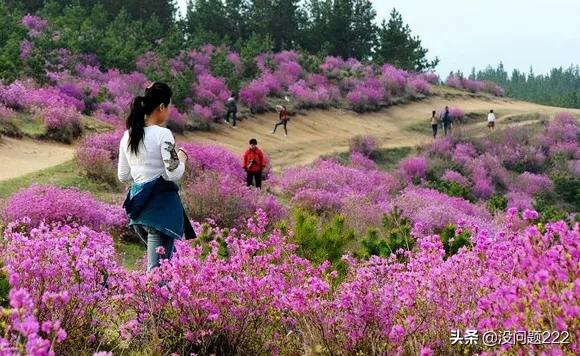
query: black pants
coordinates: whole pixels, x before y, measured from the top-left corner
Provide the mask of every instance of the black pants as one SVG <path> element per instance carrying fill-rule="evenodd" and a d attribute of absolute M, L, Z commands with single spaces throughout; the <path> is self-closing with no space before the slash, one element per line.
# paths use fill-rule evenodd
<path fill-rule="evenodd" d="M 288 120 L 280 120 L 279 122 L 275 124 L 273 131 L 273 133 L 275 133 L 278 126 L 283 125 L 284 130 L 286 135 L 288 134 L 287 128 L 287 124 Z"/>
<path fill-rule="evenodd" d="M 237 113 L 236 111 L 230 111 L 228 110 L 226 114 L 225 121 L 230 122 L 229 117 L 230 119 L 230 113 L 232 116 L 232 121 L 233 119 L 232 126 L 236 127 Z"/>
<path fill-rule="evenodd" d="M 436 124 L 432 124 L 433 138 L 436 138 L 438 129 L 438 125 Z"/>
<path fill-rule="evenodd" d="M 446 135 L 451 134 L 452 128 L 452 126 L 450 122 L 446 122 L 448 123 L 444 123 L 444 128 L 445 136 L 448 136 Z"/>
<path fill-rule="evenodd" d="M 261 188 L 262 184 L 262 173 L 261 171 L 257 172 L 253 172 L 247 171 L 247 185 L 250 186 L 254 186 L 258 188 Z"/>

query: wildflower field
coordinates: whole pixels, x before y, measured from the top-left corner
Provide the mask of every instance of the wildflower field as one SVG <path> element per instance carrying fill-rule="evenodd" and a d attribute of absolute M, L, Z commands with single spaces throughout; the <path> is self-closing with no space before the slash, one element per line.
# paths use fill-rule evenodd
<path fill-rule="evenodd" d="M 362 112 L 394 104 L 396 98 L 422 98 L 440 81 L 436 74 L 407 72 L 386 64 L 380 66 L 329 56 L 319 60 L 294 51 L 259 53 L 249 59 L 224 46 L 203 45 L 167 59 L 150 52 L 136 59 L 138 71 L 127 73 L 100 65 L 95 56 L 73 54 L 59 47 L 45 56 L 43 79 L 26 76 L 0 85 L 0 126 L 5 134 L 17 132 L 25 119 L 44 126 L 46 138 L 76 143 L 76 166 L 84 178 L 114 196 L 109 200 L 78 188 L 34 183 L 7 197 L 1 206 L 0 355 L 212 355 L 393 355 L 518 354 L 572 355 L 580 353 L 580 124 L 573 114 L 562 111 L 541 125 L 518 126 L 475 137 L 450 136 L 416 148 L 389 170 L 379 169 L 382 151 L 373 135 L 352 138 L 348 155 L 321 158 L 311 165 L 293 167 L 274 175 L 268 170 L 265 190 L 246 187 L 238 156 L 218 145 L 185 144 L 190 158 L 180 194 L 199 238 L 192 241 L 177 241 L 174 257 L 147 275 L 142 257 L 132 264 L 124 263 L 122 246 L 139 246 L 118 200 L 126 189 L 116 179 L 118 146 L 130 101 L 154 78 L 175 83 L 176 95 L 169 126 L 175 132 L 198 129 L 223 116 L 225 100 L 236 90 L 248 115 L 267 110 L 288 96 L 296 109 L 337 107 Z M 452 330 L 488 332 L 547 331 L 550 342 L 492 343 L 451 343 Z M 34 58 L 35 44 L 55 37 L 50 24 L 38 16 L 27 16 L 21 20 L 27 39 L 19 45 L 23 61 Z M 502 96 L 504 92 L 494 84 L 450 77 L 446 84 L 457 89 Z M 106 123 L 104 132 L 84 132 L 83 119 Z M 466 114 L 454 106 L 451 116 L 458 120 Z"/>

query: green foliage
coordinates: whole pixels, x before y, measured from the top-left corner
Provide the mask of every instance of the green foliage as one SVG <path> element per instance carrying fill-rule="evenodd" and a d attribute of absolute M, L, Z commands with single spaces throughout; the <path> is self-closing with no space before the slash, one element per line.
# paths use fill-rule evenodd
<path fill-rule="evenodd" d="M 565 202 L 571 204 L 575 212 L 580 212 L 580 178 L 576 177 L 566 176 L 562 175 L 552 176 L 551 178 L 554 184 L 556 194 Z"/>
<path fill-rule="evenodd" d="M 130 20 L 135 21 L 146 21 L 152 17 L 156 17 L 165 29 L 170 27 L 174 19 L 175 7 L 173 0 L 126 0 L 122 1 L 114 0 L 60 0 L 56 1 L 34 0 L 5 0 L 10 8 L 15 8 L 27 13 L 34 13 L 44 8 L 47 3 L 56 8 L 61 9 L 77 5 L 82 7 L 87 8 L 97 5 L 102 8 L 105 14 L 109 20 L 113 19 L 122 11 L 126 12 Z"/>
<path fill-rule="evenodd" d="M 536 75 L 531 67 L 527 74 L 515 68 L 510 76 L 505 69 L 503 63 L 500 62 L 496 68 L 489 66 L 483 70 L 472 73 L 472 77 L 479 80 L 487 80 L 496 82 L 504 88 L 507 96 L 515 98 L 547 105 L 575 108 L 580 108 L 580 69 L 577 65 L 566 68 L 561 67 L 552 69 L 548 74 L 542 75 Z"/>
<path fill-rule="evenodd" d="M 20 53 L 20 41 L 24 38 L 25 30 L 18 23 L 23 14 L 23 12 L 14 9 L 6 5 L 5 0 L 0 0 L 0 17 L 2 20 L 0 23 L 0 72 L 2 80 L 12 80 L 16 79 L 23 69 L 23 62 L 19 59 Z"/>
<path fill-rule="evenodd" d="M 508 202 L 506 197 L 502 194 L 494 194 L 487 202 L 487 207 L 490 212 L 494 214 L 496 214 L 505 211 L 507 208 L 507 204 Z"/>
<path fill-rule="evenodd" d="M 296 210 L 294 213 L 294 219 L 295 223 L 294 228 L 293 242 L 297 244 L 298 248 L 297 252 L 302 256 L 316 263 L 321 263 L 327 260 L 333 263 L 333 265 L 338 267 L 342 266 L 341 256 L 346 252 L 346 245 L 355 239 L 355 235 L 353 231 L 347 227 L 343 217 L 339 216 L 332 217 L 327 222 L 313 214 L 302 210 Z"/>
<path fill-rule="evenodd" d="M 469 232 L 465 231 L 458 234 L 456 232 L 456 227 L 452 225 L 447 225 L 440 234 L 440 238 L 443 244 L 447 257 L 451 256 L 457 253 L 461 247 L 471 247 L 471 236 Z"/>
<path fill-rule="evenodd" d="M 214 76 L 222 77 L 225 78 L 228 87 L 233 93 L 237 93 L 240 90 L 241 84 L 240 78 L 238 74 L 236 74 L 234 65 L 227 59 L 227 53 L 224 51 L 219 51 L 212 56 L 211 61 L 211 71 Z"/>
<path fill-rule="evenodd" d="M 415 241 L 411 235 L 411 222 L 407 219 L 401 216 L 400 210 L 395 209 L 389 214 L 384 216 L 383 221 L 383 225 L 381 230 L 372 229 L 368 231 L 367 236 L 361 241 L 362 249 L 362 255 L 367 258 L 374 255 L 385 257 L 395 253 L 400 249 L 409 251 L 413 248 Z"/>
<path fill-rule="evenodd" d="M 374 58 L 375 62 L 380 63 L 390 63 L 396 66 L 409 70 L 421 71 L 433 68 L 438 64 L 439 60 L 437 57 L 432 61 L 428 61 L 426 57 L 429 50 L 422 47 L 420 38 L 412 35 L 410 27 L 404 23 L 401 14 L 393 8 L 389 22 L 383 21 L 379 33 L 379 43 Z"/>
<path fill-rule="evenodd" d="M 0 273 L 0 306 L 3 307 L 8 307 L 8 296 L 10 289 L 10 287 L 6 273 L 2 270 Z"/>
<path fill-rule="evenodd" d="M 440 180 L 438 180 L 429 183 L 428 186 L 450 196 L 456 197 L 460 197 L 467 200 L 471 202 L 475 202 L 476 198 L 471 191 L 470 187 L 465 187 L 461 185 L 456 182 Z"/>
<path fill-rule="evenodd" d="M 267 53 L 273 50 L 273 43 L 271 39 L 268 35 L 252 35 L 240 48 L 240 56 L 245 69 L 244 77 L 249 78 L 253 78 L 257 76 L 258 70 L 257 66 L 255 62 L 255 58 L 258 54 L 263 53 Z"/>

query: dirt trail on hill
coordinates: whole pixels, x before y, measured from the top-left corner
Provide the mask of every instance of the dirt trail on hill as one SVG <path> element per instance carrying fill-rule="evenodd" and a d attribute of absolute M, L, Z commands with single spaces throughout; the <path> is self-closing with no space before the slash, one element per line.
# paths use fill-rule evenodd
<path fill-rule="evenodd" d="M 359 114 L 350 111 L 334 109 L 328 110 L 312 110 L 303 115 L 298 115 L 292 118 L 288 126 L 289 136 L 285 138 L 283 130 L 280 126 L 275 135 L 271 134 L 272 127 L 277 120 L 276 113 L 269 113 L 245 120 L 238 124 L 239 128 L 235 129 L 225 125 L 213 132 L 194 132 L 177 140 L 187 142 L 218 143 L 241 155 L 250 138 L 256 138 L 260 146 L 270 157 L 274 164 L 274 170 L 279 171 L 287 167 L 311 163 L 320 156 L 347 151 L 350 137 L 361 134 L 369 134 L 378 138 L 381 146 L 385 148 L 417 145 L 430 141 L 430 114 L 433 109 L 438 109 L 447 105 L 460 107 L 467 113 L 477 113 L 482 115 L 482 123 L 467 125 L 487 130 L 484 115 L 492 108 L 498 117 L 497 127 L 504 125 L 521 125 L 521 122 L 510 122 L 508 118 L 520 115 L 539 113 L 545 115 L 550 115 L 563 109 L 499 98 L 481 97 L 474 98 L 466 96 L 455 97 L 435 96 L 422 101 L 394 106 L 378 112 Z M 580 110 L 571 110 L 579 114 Z M 524 121 L 530 123 L 537 120 Z"/>
<path fill-rule="evenodd" d="M 16 139 L 3 136 L 0 140 L 0 181 L 21 176 L 30 173 L 60 164 L 70 160 L 74 157 L 74 147 L 70 145 L 59 144 L 43 141 L 37 141 L 30 139 Z"/>
<path fill-rule="evenodd" d="M 471 135 L 480 135 L 486 133 L 485 116 L 490 109 L 494 109 L 498 118 L 497 125 L 498 130 L 507 125 L 523 125 L 535 122 L 543 117 L 518 122 L 517 116 L 529 114 L 551 115 L 558 111 L 567 110 L 580 114 L 580 110 L 563 109 L 507 99 L 460 93 L 451 93 L 443 91 L 422 101 L 398 105 L 376 112 L 361 114 L 346 110 L 333 109 L 329 110 L 311 110 L 293 117 L 288 126 L 289 136 L 285 138 L 282 127 L 278 129 L 276 136 L 271 134 L 272 127 L 277 120 L 277 114 L 269 113 L 242 121 L 237 129 L 224 125 L 212 132 L 193 132 L 176 138 L 181 142 L 216 143 L 224 146 L 241 156 L 250 138 L 257 138 L 260 146 L 270 157 L 275 171 L 279 171 L 287 167 L 308 164 L 322 156 L 347 151 L 349 139 L 356 135 L 365 134 L 377 137 L 381 146 L 385 148 L 414 146 L 431 140 L 430 129 L 430 114 L 432 109 L 440 109 L 446 105 L 461 107 L 467 114 L 476 113 L 482 117 L 481 122 L 473 123 L 462 127 L 465 133 Z M 0 141 L 0 181 L 16 177 L 64 163 L 74 157 L 74 147 L 43 141 L 36 141 L 29 139 L 20 140 L 3 137 Z"/>

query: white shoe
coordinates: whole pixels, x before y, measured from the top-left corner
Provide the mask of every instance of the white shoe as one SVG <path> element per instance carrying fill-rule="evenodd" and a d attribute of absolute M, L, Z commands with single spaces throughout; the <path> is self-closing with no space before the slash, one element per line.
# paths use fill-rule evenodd
<path fill-rule="evenodd" d="M 275 131 L 271 131 L 271 134 L 275 134 Z"/>
<path fill-rule="evenodd" d="M 233 129 L 237 129 L 239 127 L 236 126 L 232 126 Z"/>
<path fill-rule="evenodd" d="M 285 134 L 285 137 L 288 137 L 288 134 Z"/>

